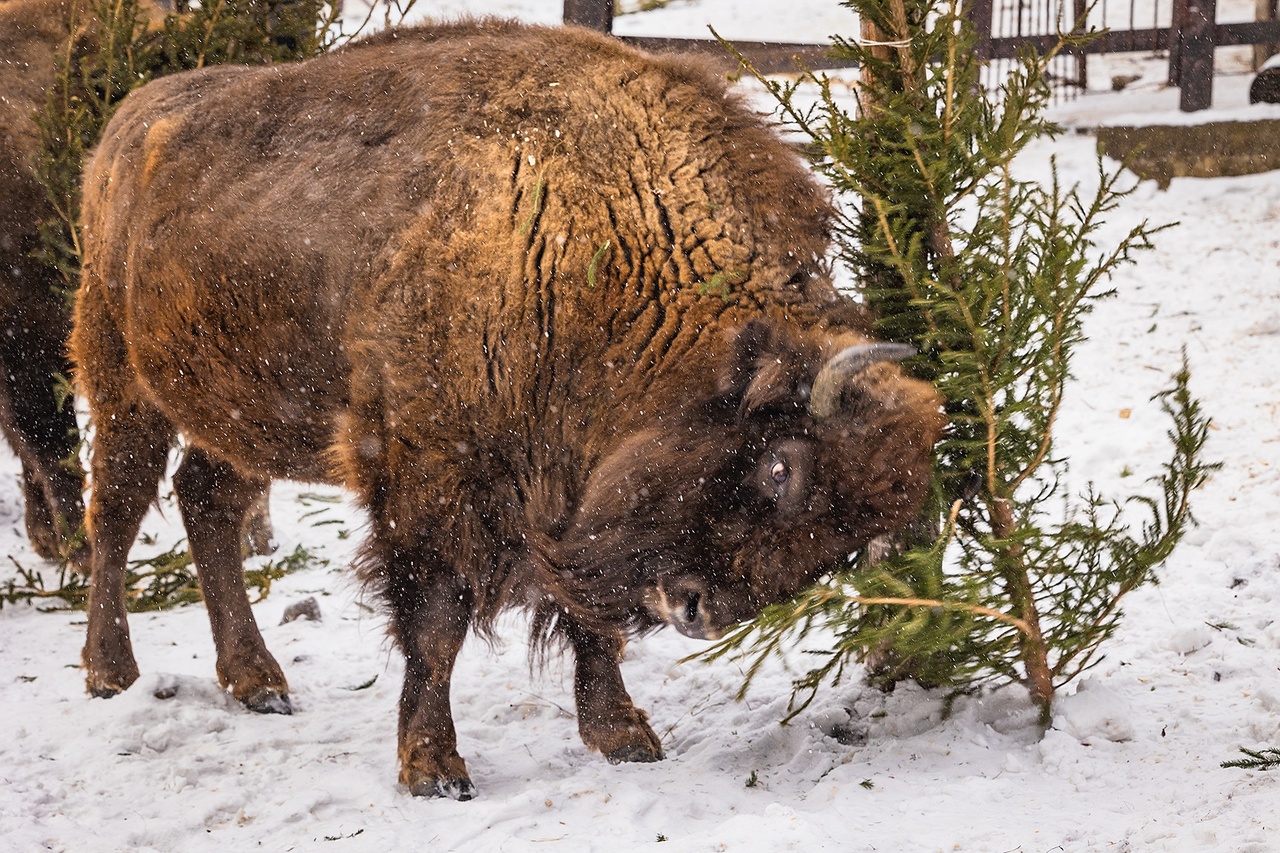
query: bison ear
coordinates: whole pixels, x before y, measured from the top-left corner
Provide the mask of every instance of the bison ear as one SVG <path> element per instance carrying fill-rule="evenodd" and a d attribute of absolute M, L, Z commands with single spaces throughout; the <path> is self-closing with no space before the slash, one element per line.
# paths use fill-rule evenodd
<path fill-rule="evenodd" d="M 728 357 L 720 375 L 719 392 L 734 401 L 741 415 L 767 407 L 791 404 L 800 407 L 807 405 L 809 388 L 802 368 L 803 360 L 794 340 L 786 329 L 766 319 L 755 319 L 731 333 Z"/>

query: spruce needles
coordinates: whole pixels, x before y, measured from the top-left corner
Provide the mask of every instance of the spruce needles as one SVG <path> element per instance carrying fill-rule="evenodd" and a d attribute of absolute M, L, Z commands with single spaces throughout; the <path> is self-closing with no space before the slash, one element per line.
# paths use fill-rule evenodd
<path fill-rule="evenodd" d="M 1115 502 L 1086 487 L 1080 495 L 1068 492 L 1066 463 L 1054 451 L 1055 433 L 1076 345 L 1085 340 L 1084 320 L 1114 274 L 1151 245 L 1161 226 L 1137 225 L 1113 247 L 1097 246 L 1098 232 L 1126 196 L 1119 172 L 1107 173 L 1100 162 L 1095 190 L 1063 185 L 1055 167 L 1045 185 L 1019 180 L 1011 164 L 1033 139 L 1058 132 L 1045 118 L 1047 57 L 1026 52 L 997 94 L 982 90 L 973 25 L 952 0 L 849 0 L 871 38 L 836 39 L 832 52 L 862 67 L 856 112 L 843 108 L 831 79 L 809 73 L 790 83 L 755 76 L 773 94 L 784 121 L 807 137 L 818 167 L 844 204 L 836 235 L 841 260 L 855 275 L 886 339 L 911 343 L 922 354 L 908 364 L 942 391 L 952 426 L 936 449 L 936 487 L 931 508 L 912 535 L 875 545 L 797 601 L 772 607 L 724 640 L 708 654 L 749 657 L 748 682 L 766 658 L 820 626 L 831 633 L 832 646 L 815 652 L 818 663 L 796 681 L 790 712 L 803 710 L 823 684 L 838 682 L 852 663 L 863 663 L 869 678 L 886 686 L 905 678 L 961 692 L 990 681 L 1023 683 L 1047 720 L 1055 690 L 1098 662 L 1100 645 L 1117 630 L 1123 597 L 1148 582 L 1194 522 L 1188 498 L 1215 467 L 1202 458 L 1209 422 L 1190 392 L 1186 356 L 1167 390 L 1152 398 L 1170 417 L 1171 458 L 1149 482 L 1148 493 Z M 802 99 L 801 86 L 817 88 L 816 101 Z"/>

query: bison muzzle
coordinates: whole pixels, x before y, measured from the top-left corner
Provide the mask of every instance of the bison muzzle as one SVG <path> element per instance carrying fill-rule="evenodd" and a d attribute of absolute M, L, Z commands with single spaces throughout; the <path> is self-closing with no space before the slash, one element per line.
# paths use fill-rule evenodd
<path fill-rule="evenodd" d="M 475 792 L 457 748 L 448 694 L 455 658 L 469 630 L 491 631 L 496 614 L 512 605 L 530 610 L 536 646 L 558 640 L 573 649 L 579 729 L 584 742 L 613 761 L 658 761 L 663 745 L 628 695 L 618 668 L 625 636 L 667 623 L 694 637 L 709 637 L 804 588 L 868 542 L 915 519 L 930 485 L 931 449 L 943 425 L 937 394 L 898 366 L 904 348 L 873 342 L 864 312 L 832 287 L 828 267 L 830 203 L 794 151 L 711 73 L 689 59 L 651 57 L 586 31 L 482 21 L 392 31 L 301 65 L 260 69 L 216 68 L 160 79 L 131 94 L 110 124 L 85 176 L 84 272 L 71 343 L 77 378 L 96 424 L 88 514 L 94 577 L 84 658 L 93 695 L 121 692 L 137 677 L 121 594 L 125 561 L 177 434 L 187 447 L 174 484 L 216 640 L 218 678 L 255 710 L 288 711 L 286 677 L 263 643 L 244 594 L 235 526 L 274 477 L 340 483 L 356 493 L 371 520 L 358 571 L 383 599 L 406 664 L 399 720 L 400 779 L 413 794 L 469 798 Z"/>

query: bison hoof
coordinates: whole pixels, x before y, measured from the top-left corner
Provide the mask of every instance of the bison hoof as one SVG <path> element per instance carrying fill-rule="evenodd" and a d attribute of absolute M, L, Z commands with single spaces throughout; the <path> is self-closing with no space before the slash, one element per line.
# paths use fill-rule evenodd
<path fill-rule="evenodd" d="M 579 731 L 585 745 L 603 755 L 610 764 L 630 763 L 649 763 L 663 760 L 665 756 L 660 739 L 648 724 L 645 712 L 632 706 L 616 708 L 612 713 L 599 715 L 586 711 L 579 721 Z"/>
<path fill-rule="evenodd" d="M 291 715 L 293 710 L 288 694 L 272 688 L 261 688 L 242 703 L 250 710 L 257 713 Z"/>
<path fill-rule="evenodd" d="M 96 686 L 90 685 L 86 688 L 91 697 L 96 698 L 108 699 L 113 697 L 122 692 L 124 688 L 109 686 Z"/>
<path fill-rule="evenodd" d="M 607 761 L 611 764 L 630 763 L 650 763 L 663 760 L 664 756 L 660 750 L 656 752 L 645 745 L 633 745 L 615 751 L 605 756 Z"/>
<path fill-rule="evenodd" d="M 86 689 L 90 696 L 96 698 L 110 698 L 125 691 L 137 680 L 139 676 L 136 666 L 113 667 L 109 672 L 89 667 L 89 671 L 86 677 Z"/>
<path fill-rule="evenodd" d="M 458 779 L 429 779 L 409 786 L 410 793 L 415 797 L 438 798 L 446 798 L 461 801 L 467 801 L 475 798 L 476 790 L 472 782 L 466 778 Z"/>
<path fill-rule="evenodd" d="M 606 754 L 605 758 L 610 764 L 631 763 L 651 763 L 663 760 L 665 756 L 661 747 L 646 743 L 640 743 L 625 746 Z"/>

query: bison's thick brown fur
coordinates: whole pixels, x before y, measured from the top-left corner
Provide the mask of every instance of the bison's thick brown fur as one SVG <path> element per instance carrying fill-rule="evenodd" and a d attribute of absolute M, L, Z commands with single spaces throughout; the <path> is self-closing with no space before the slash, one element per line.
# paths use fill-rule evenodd
<path fill-rule="evenodd" d="M 190 448 L 174 482 L 217 640 L 219 676 L 236 697 L 261 708 L 284 702 L 286 678 L 263 644 L 242 591 L 232 530 L 248 502 L 275 477 L 343 483 L 356 493 L 372 519 L 361 575 L 384 596 L 406 665 L 399 724 L 400 779 L 413 793 L 470 797 L 474 790 L 457 750 L 448 696 L 453 661 L 471 625 L 486 629 L 504 606 L 529 607 L 541 638 L 562 637 L 576 653 L 575 692 L 582 740 L 614 761 L 659 760 L 663 746 L 625 690 L 618 667 L 625 633 L 669 622 L 692 636 L 709 636 L 802 588 L 875 536 L 902 527 L 917 514 L 928 487 L 931 448 L 943 424 L 935 392 L 888 362 L 833 373 L 832 357 L 868 340 L 864 315 L 835 292 L 824 267 L 830 208 L 809 172 L 777 134 L 705 70 L 684 60 L 650 57 L 588 32 L 486 21 L 395 31 L 301 65 L 257 70 L 221 68 L 167 78 L 133 93 L 111 124 L 85 178 L 85 268 L 72 343 L 78 378 L 96 421 L 89 517 L 95 575 L 85 656 L 90 691 L 109 696 L 137 678 L 120 591 L 124 562 L 176 431 Z"/>
<path fill-rule="evenodd" d="M 55 75 L 55 55 L 68 41 L 71 0 L 5 0 L 0 3 L 0 428 L 22 463 L 27 531 L 35 552 L 48 559 L 67 555 L 69 540 L 81 525 L 83 477 L 73 459 L 79 440 L 72 404 L 61 405 L 55 390 L 55 375 L 70 375 L 64 351 L 70 323 L 58 273 L 35 257 L 40 246 L 39 223 L 54 214 L 31 161 L 42 144 L 35 114 L 44 104 Z"/>

